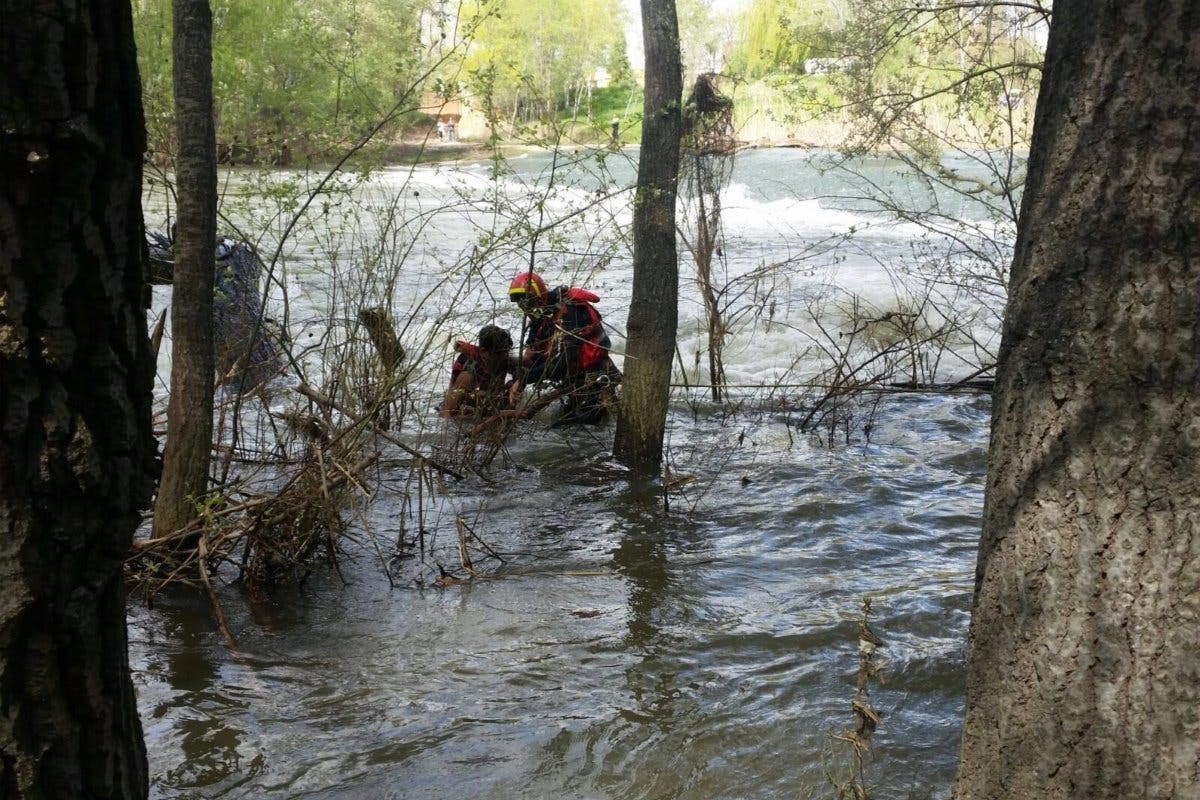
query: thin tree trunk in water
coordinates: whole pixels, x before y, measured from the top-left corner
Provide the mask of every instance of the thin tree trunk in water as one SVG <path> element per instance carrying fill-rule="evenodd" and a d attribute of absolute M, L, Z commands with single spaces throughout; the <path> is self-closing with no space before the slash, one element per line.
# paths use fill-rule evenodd
<path fill-rule="evenodd" d="M 1200 798 L 1200 252 L 1200 7 L 1186 1 L 1101 3 L 1059 0 L 1055 6 L 1013 269 L 996 390 L 986 503 L 971 629 L 966 715 L 956 793 L 960 800 L 998 799 Z"/>
<path fill-rule="evenodd" d="M 697 271 L 697 281 L 703 297 L 707 327 L 708 358 L 713 402 L 721 402 L 725 380 L 722 355 L 724 336 L 724 327 L 719 304 L 712 279 L 712 262 L 716 247 L 716 232 L 719 228 L 720 213 L 719 194 L 712 195 L 712 209 L 707 206 L 704 182 L 701 178 L 704 155 L 696 155 L 695 192 L 697 200 L 697 225 L 694 257 Z"/>
<path fill-rule="evenodd" d="M 675 214 L 680 157 L 682 80 L 675 0 L 642 0 L 644 46 L 646 55 L 644 117 L 633 222 L 634 270 L 631 305 L 628 318 L 625 372 L 614 446 L 615 457 L 635 469 L 654 472 L 661 464 L 671 369 L 677 327 L 678 265 L 675 225 Z"/>
<path fill-rule="evenodd" d="M 122 564 L 153 487 L 155 446 L 150 424 L 152 365 L 146 327 L 147 273 L 140 201 L 144 131 L 129 3 L 121 0 L 93 0 L 50 8 L 27 0 L 0 0 L 0 251 L 0 798 L 142 798 L 148 793 L 145 753 L 128 663 Z"/>
<path fill-rule="evenodd" d="M 211 48 L 212 21 L 208 0 L 173 0 L 173 66 L 178 149 L 177 162 L 178 212 L 172 304 L 172 362 L 168 425 L 162 477 L 154 510 L 154 536 L 162 536 L 180 529 L 197 517 L 197 504 L 207 493 L 213 428 L 212 419 L 214 384 L 213 297 L 216 189 L 215 139 L 212 96 Z"/>

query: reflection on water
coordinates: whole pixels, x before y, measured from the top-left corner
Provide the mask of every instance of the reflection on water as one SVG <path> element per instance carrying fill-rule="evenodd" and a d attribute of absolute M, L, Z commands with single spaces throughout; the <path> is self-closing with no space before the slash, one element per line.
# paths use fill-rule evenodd
<path fill-rule="evenodd" d="M 175 594 L 150 611 L 131 603 L 131 644 L 156 798 L 421 798 L 439 796 L 521 798 L 737 798 L 828 797 L 829 733 L 849 724 L 856 658 L 856 621 L 862 596 L 874 598 L 874 626 L 886 640 L 886 685 L 874 695 L 884 717 L 870 774 L 881 798 L 947 797 L 957 749 L 963 648 L 981 503 L 987 403 L 965 398 L 898 398 L 887 403 L 871 444 L 831 451 L 794 443 L 778 419 L 745 417 L 734 426 L 682 412 L 672 416 L 671 457 L 676 473 L 695 476 L 663 516 L 660 485 L 639 486 L 605 456 L 602 440 L 543 431 L 513 443 L 513 468 L 447 488 L 438 524 L 448 547 L 454 513 L 468 513 L 488 544 L 512 556 L 490 579 L 447 589 L 389 588 L 373 557 L 365 553 L 345 570 L 347 585 L 329 573 L 260 601 L 223 589 L 239 655 L 225 651 L 202 598 Z M 375 509 L 378 530 L 395 530 L 398 507 L 384 499 Z"/>
<path fill-rule="evenodd" d="M 227 684 L 220 668 L 229 657 L 210 636 L 211 622 L 207 604 L 197 596 L 173 603 L 164 617 L 159 631 L 170 643 L 163 647 L 152 646 L 148 651 L 143 678 L 153 675 L 157 680 L 140 682 L 139 695 L 146 736 L 150 742 L 165 738 L 177 749 L 168 764 L 156 765 L 156 783 L 163 788 L 218 787 L 232 779 L 236 785 L 251 780 L 261 766 L 261 757 L 250 747 L 244 747 L 246 736 L 238 722 L 250 711 L 252 701 Z M 147 619 L 144 612 L 138 612 L 138 618 Z"/>

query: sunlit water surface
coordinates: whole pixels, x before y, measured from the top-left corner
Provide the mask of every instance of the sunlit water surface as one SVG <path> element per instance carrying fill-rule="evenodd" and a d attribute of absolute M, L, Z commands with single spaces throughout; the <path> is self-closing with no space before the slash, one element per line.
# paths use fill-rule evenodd
<path fill-rule="evenodd" d="M 131 649 L 156 798 L 729 798 L 832 797 L 830 775 L 845 775 L 846 750 L 830 736 L 851 726 L 861 600 L 872 598 L 872 626 L 884 638 L 885 683 L 871 694 L 883 716 L 866 774 L 878 798 L 948 797 L 961 718 L 964 646 L 984 480 L 988 404 L 984 398 L 901 395 L 885 399 L 869 441 L 828 449 L 797 433 L 786 411 L 726 416 L 700 400 L 675 399 L 669 422 L 669 458 L 678 487 L 664 513 L 662 486 L 635 481 L 607 455 L 612 430 L 550 431 L 535 423 L 517 437 L 504 464 L 481 478 L 449 483 L 428 509 L 429 548 L 448 553 L 459 513 L 505 561 L 486 564 L 486 578 L 446 588 L 387 583 L 371 550 L 342 564 L 342 577 L 320 572 L 267 598 L 249 598 L 236 584 L 220 589 L 238 653 L 225 649 L 202 596 L 162 595 L 152 611 L 133 599 L 129 605 Z M 784 233 L 810 223 L 820 237 L 855 215 L 804 198 L 803 154 L 755 153 L 736 177 L 729 206 L 742 216 L 743 254 L 780 249 Z M 763 356 L 748 333 L 729 366 L 744 379 L 770 372 L 779 348 Z M 382 492 L 371 513 L 378 537 L 394 541 L 401 526 L 399 493 Z M 865 261 L 848 260 L 840 279 L 853 288 L 884 283 Z M 875 255 L 902 250 L 910 230 L 881 234 Z M 606 308 L 617 329 L 624 323 L 619 288 Z M 791 199 L 764 175 L 796 183 Z M 622 284 L 619 265 L 603 277 L 610 288 Z"/>

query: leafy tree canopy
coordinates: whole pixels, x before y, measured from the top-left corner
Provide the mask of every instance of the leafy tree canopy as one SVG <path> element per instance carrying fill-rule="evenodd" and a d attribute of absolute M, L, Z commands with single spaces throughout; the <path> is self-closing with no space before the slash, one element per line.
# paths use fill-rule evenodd
<path fill-rule="evenodd" d="M 488 94 L 493 104 L 515 118 L 530 118 L 573 103 L 595 77 L 597 68 L 604 67 L 612 80 L 628 79 L 629 67 L 625 55 L 624 31 L 626 16 L 620 0 L 573 0 L 567 4 L 557 0 L 499 0 L 495 2 L 476 2 L 463 13 L 468 24 L 478 24 L 464 64 L 469 86 L 475 94 Z"/>
<path fill-rule="evenodd" d="M 213 0 L 214 31 L 213 62 L 217 133 L 223 157 L 257 158 L 292 146 L 320 149 L 354 138 L 389 110 L 413 79 L 422 53 L 419 29 L 421 7 L 412 0 Z M 157 149 L 172 150 L 171 0 L 146 0 L 134 4 L 136 38 L 151 145 Z"/>

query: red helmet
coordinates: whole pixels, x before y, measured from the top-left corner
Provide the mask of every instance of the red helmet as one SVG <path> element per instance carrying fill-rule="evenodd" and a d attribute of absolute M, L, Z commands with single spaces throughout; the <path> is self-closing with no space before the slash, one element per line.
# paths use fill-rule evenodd
<path fill-rule="evenodd" d="M 517 275 L 512 281 L 508 292 L 510 300 L 518 302 L 528 298 L 539 304 L 544 304 L 548 296 L 547 286 L 540 276 L 532 272 L 524 272 Z"/>

